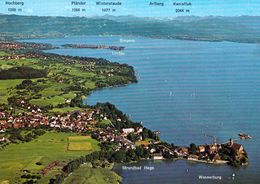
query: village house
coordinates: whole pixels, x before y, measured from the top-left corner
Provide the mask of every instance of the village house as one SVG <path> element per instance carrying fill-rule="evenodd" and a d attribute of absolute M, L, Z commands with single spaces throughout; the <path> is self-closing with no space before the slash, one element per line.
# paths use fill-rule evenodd
<path fill-rule="evenodd" d="M 65 103 L 69 103 L 67 104 L 71 103 L 71 99 L 65 99 Z"/>
<path fill-rule="evenodd" d="M 17 123 L 13 123 L 13 128 L 23 128 L 24 126 L 24 124 L 19 122 L 15 122 Z"/>
<path fill-rule="evenodd" d="M 197 149 L 197 153 L 204 153 L 205 151 L 205 146 L 198 146 Z"/>
<path fill-rule="evenodd" d="M 178 156 L 187 156 L 189 153 L 189 149 L 186 147 L 180 147 L 179 149 L 178 147 L 176 154 L 177 152 Z"/>
<path fill-rule="evenodd" d="M 212 144 L 210 145 L 206 145 L 205 148 L 205 152 L 207 152 L 209 154 L 214 154 L 218 153 L 218 152 L 221 147 L 221 145 L 217 144 Z"/>
<path fill-rule="evenodd" d="M 234 142 L 231 138 L 230 140 L 227 144 L 229 148 L 233 149 L 238 156 L 239 156 L 243 155 L 244 151 L 244 149 L 242 145 Z"/>
<path fill-rule="evenodd" d="M 134 128 L 125 128 L 123 129 L 122 130 L 124 134 L 129 134 L 135 132 Z"/>
<path fill-rule="evenodd" d="M 7 121 L 5 120 L 0 120 L 0 125 L 6 125 L 7 123 Z"/>
<path fill-rule="evenodd" d="M 88 120 L 88 124 L 92 125 L 96 125 L 97 123 L 98 122 L 94 120 L 90 120 L 89 122 Z"/>
<path fill-rule="evenodd" d="M 157 151 L 155 150 L 157 149 L 153 148 L 151 150 L 150 148 L 150 153 L 153 153 Z"/>
<path fill-rule="evenodd" d="M 3 112 L 0 112 L 0 118 L 5 118 L 6 116 L 7 115 Z"/>
<path fill-rule="evenodd" d="M 88 112 L 87 110 L 86 117 L 87 115 L 87 120 L 92 120 L 93 118 L 93 116 L 95 112 L 93 110 L 89 110 Z"/>
<path fill-rule="evenodd" d="M 190 154 L 187 158 L 189 160 L 198 160 L 199 158 L 199 156 L 194 154 Z"/>
<path fill-rule="evenodd" d="M 160 160 L 164 159 L 162 153 L 153 153 L 153 159 L 156 160 Z"/>
<path fill-rule="evenodd" d="M 142 127 L 138 127 L 135 129 L 136 133 L 142 133 L 143 132 L 143 128 Z"/>
<path fill-rule="evenodd" d="M 222 160 L 219 154 L 218 153 L 213 155 L 212 155 L 210 159 L 214 162 L 222 162 Z"/>
<path fill-rule="evenodd" d="M 0 137 L 0 142 L 2 142 L 6 141 L 5 137 L 1 136 Z"/>

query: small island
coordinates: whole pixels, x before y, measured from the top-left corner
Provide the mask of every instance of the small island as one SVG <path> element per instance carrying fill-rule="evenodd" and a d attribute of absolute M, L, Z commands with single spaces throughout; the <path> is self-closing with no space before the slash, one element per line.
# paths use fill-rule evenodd
<path fill-rule="evenodd" d="M 133 67 L 126 64 L 115 63 L 104 59 L 66 56 L 44 53 L 40 50 L 53 48 L 49 45 L 32 43 L 0 42 L 0 84 L 1 88 L 0 123 L 0 178 L 8 182 L 29 183 L 35 182 L 40 183 L 65 183 L 70 181 L 71 173 L 77 172 L 81 169 L 92 170 L 93 177 L 99 177 L 100 172 L 104 176 L 109 175 L 109 183 L 119 183 L 121 178 L 110 170 L 114 163 L 127 163 L 142 160 L 151 160 L 166 159 L 170 160 L 183 159 L 207 163 L 220 164 L 227 164 L 237 167 L 248 164 L 248 157 L 244 147 L 231 139 L 227 142 L 222 144 L 215 143 L 202 145 L 196 145 L 192 143 L 188 146 L 179 146 L 162 141 L 159 137 L 160 132 L 151 130 L 143 126 L 141 122 L 134 122 L 125 114 L 110 103 L 98 103 L 92 106 L 83 103 L 83 99 L 93 91 L 101 88 L 128 84 L 137 82 Z"/>

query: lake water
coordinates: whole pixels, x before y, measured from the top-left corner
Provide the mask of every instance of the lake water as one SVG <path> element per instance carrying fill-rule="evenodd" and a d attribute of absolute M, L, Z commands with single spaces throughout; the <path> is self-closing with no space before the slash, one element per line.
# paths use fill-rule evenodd
<path fill-rule="evenodd" d="M 154 167 L 153 171 L 142 170 L 138 171 L 123 171 L 121 165 L 117 165 L 114 170 L 122 175 L 124 184 L 148 183 L 153 184 L 162 183 L 166 184 L 175 183 L 248 183 L 256 184 L 260 179 L 260 154 L 258 153 L 260 145 L 260 46 L 256 44 L 246 44 L 226 42 L 209 42 L 174 40 L 155 39 L 135 37 L 105 36 L 90 36 L 88 37 L 73 37 L 53 39 L 43 39 L 25 40 L 35 42 L 50 43 L 58 46 L 64 44 L 97 44 L 126 46 L 125 51 L 117 52 L 109 50 L 73 49 L 60 49 L 48 51 L 54 53 L 77 56 L 101 57 L 109 60 L 134 66 L 139 82 L 121 87 L 109 88 L 94 92 L 90 97 L 86 99 L 86 103 L 91 104 L 108 101 L 114 104 L 121 110 L 130 115 L 133 120 L 143 122 L 144 126 L 161 132 L 161 139 L 177 145 L 188 145 L 193 142 L 197 144 L 211 143 L 213 138 L 204 136 L 208 134 L 217 137 L 217 141 L 221 143 L 225 142 L 230 138 L 237 138 L 238 132 L 246 132 L 253 136 L 253 140 L 237 142 L 243 144 L 248 153 L 250 162 L 248 167 L 237 169 L 225 165 L 219 166 L 188 162 L 183 160 L 168 162 L 155 163 L 151 161 L 141 162 L 133 165 Z M 202 180 L 197 177 L 202 176 L 222 176 L 221 180 Z"/>

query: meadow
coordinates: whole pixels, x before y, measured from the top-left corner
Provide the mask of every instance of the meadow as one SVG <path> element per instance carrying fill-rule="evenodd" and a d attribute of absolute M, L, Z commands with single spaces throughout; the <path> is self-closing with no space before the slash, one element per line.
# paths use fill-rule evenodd
<path fill-rule="evenodd" d="M 67 178 L 65 180 L 64 184 L 94 184 L 92 183 L 99 184 L 117 184 L 121 181 L 121 177 L 109 169 L 103 168 L 92 168 L 86 164 L 82 166 L 74 172 Z"/>
<path fill-rule="evenodd" d="M 90 151 L 96 148 L 92 147 L 95 146 L 95 140 L 94 140 L 89 136 L 70 136 L 68 139 L 68 150 L 75 151 L 81 151 L 85 150 L 86 151 Z"/>
<path fill-rule="evenodd" d="M 58 161 L 65 164 L 71 160 L 90 153 L 93 151 L 99 151 L 98 141 L 97 141 L 88 137 L 88 141 L 91 141 L 92 149 L 88 151 L 84 150 L 75 151 L 71 151 L 67 149 L 68 141 L 69 137 L 78 135 L 74 133 L 46 132 L 44 135 L 32 141 L 27 143 L 11 144 L 7 146 L 4 150 L 0 151 L 0 182 L 3 181 L 8 180 L 12 183 L 20 183 L 20 177 L 23 170 L 28 170 L 36 173 L 45 167 L 52 162 L 57 160 Z M 54 172 L 50 172 L 48 175 L 44 177 L 43 181 L 38 182 L 43 183 L 47 181 L 55 173 L 55 169 Z M 41 165 L 36 165 L 37 161 L 41 163 Z"/>

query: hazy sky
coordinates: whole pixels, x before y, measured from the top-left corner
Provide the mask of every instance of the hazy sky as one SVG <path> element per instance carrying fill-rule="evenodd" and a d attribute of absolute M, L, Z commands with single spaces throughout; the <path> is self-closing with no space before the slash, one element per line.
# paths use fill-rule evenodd
<path fill-rule="evenodd" d="M 74 0 L 0 0 L 0 13 L 11 14 L 33 15 L 56 16 L 92 16 L 109 14 L 112 15 L 127 15 L 157 17 L 165 17 L 184 16 L 188 15 L 205 16 L 213 15 L 226 16 L 254 15 L 260 15 L 260 0 L 195 0 L 185 1 L 163 0 L 154 1 L 142 0 L 80 0 L 87 3 L 83 6 L 72 6 L 71 3 Z M 99 1 L 106 2 L 122 2 L 122 6 L 106 6 L 100 5 L 98 7 L 95 3 Z M 173 2 L 188 2 L 192 3 L 192 6 L 173 6 Z M 191 12 L 180 13 L 176 13 L 176 8 L 181 9 L 187 9 Z M 148 4 L 151 2 L 164 3 L 164 6 L 152 6 Z M 116 12 L 102 12 L 102 8 L 116 9 Z M 15 8 L 22 9 L 22 12 L 13 12 L 7 10 L 10 8 Z M 86 10 L 82 12 L 72 12 L 72 8 L 76 8 L 79 7 L 82 9 Z M 14 2 L 24 2 L 24 5 L 6 5 L 6 3 L 12 3 Z"/>

